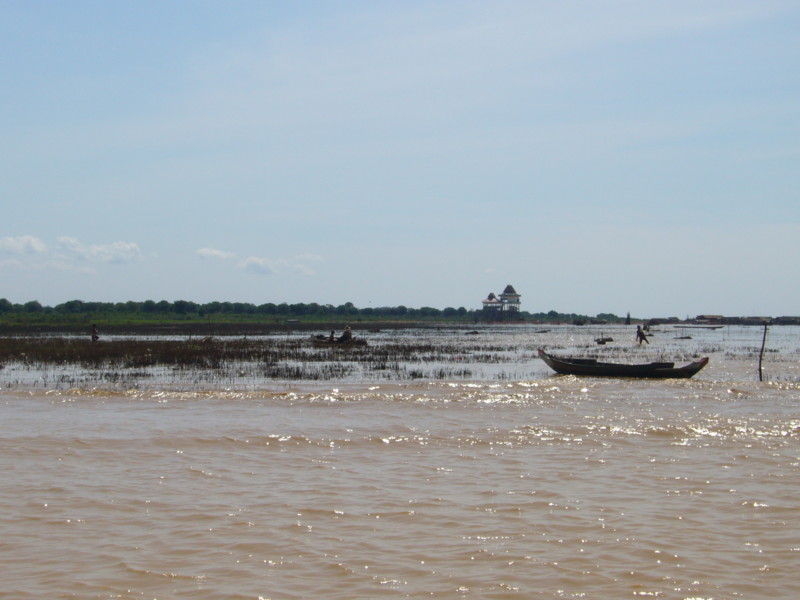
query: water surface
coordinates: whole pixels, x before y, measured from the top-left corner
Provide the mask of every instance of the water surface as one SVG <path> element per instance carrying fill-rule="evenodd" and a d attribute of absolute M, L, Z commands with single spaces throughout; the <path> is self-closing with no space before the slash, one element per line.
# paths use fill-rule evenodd
<path fill-rule="evenodd" d="M 600 330 L 497 327 L 468 337 L 457 331 L 436 331 L 437 339 L 463 340 L 471 377 L 381 381 L 375 373 L 341 381 L 260 381 L 250 374 L 233 381 L 193 383 L 175 375 L 145 379 L 126 389 L 111 381 L 71 388 L 7 364 L 0 408 L 0 598 L 296 599 L 409 598 L 800 598 L 800 505 L 797 500 L 800 425 L 797 328 L 770 328 L 764 382 L 758 382 L 757 363 L 762 333 L 754 327 L 692 332 L 688 341 L 682 331 L 656 331 L 650 347 L 639 349 L 628 329 L 607 329 L 616 342 L 601 350 L 592 340 Z M 562 353 L 603 353 L 620 358 L 708 353 L 711 364 L 692 380 L 642 381 L 552 376 L 534 354 L 540 344 Z M 470 344 L 508 348 L 510 361 L 483 364 L 469 351 Z"/>

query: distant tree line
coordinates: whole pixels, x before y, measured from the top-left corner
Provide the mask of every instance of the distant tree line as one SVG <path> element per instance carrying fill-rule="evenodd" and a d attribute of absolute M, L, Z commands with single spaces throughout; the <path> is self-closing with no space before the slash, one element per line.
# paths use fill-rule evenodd
<path fill-rule="evenodd" d="M 13 304 L 3 297 L 0 301 L 0 313 L 40 313 L 66 315 L 85 314 L 130 314 L 193 315 L 201 316 L 222 314 L 227 315 L 321 316 L 348 316 L 421 317 L 444 316 L 448 317 L 467 316 L 469 311 L 464 307 L 439 309 L 430 307 L 410 308 L 404 306 L 371 308 L 358 308 L 351 302 L 336 306 L 328 304 L 324 305 L 313 303 L 280 304 L 268 303 L 257 305 L 251 303 L 233 302 L 218 302 L 200 303 L 184 300 L 171 302 L 164 300 L 158 302 L 151 300 L 139 302 L 132 301 L 116 303 L 73 300 L 50 307 L 44 306 L 36 300 L 21 304 Z"/>
<path fill-rule="evenodd" d="M 133 301 L 114 303 L 73 300 L 50 307 L 34 301 L 16 305 L 3 297 L 0 301 L 0 315 L 69 317 L 86 316 L 136 315 L 153 318 L 222 318 L 229 316 L 259 318 L 257 317 L 290 319 L 331 318 L 354 319 L 358 318 L 396 320 L 431 320 L 439 318 L 446 320 L 467 321 L 485 321 L 486 315 L 480 310 L 469 310 L 464 307 L 439 309 L 432 307 L 413 308 L 404 306 L 358 308 L 351 302 L 339 305 L 311 303 L 268 303 L 256 305 L 251 303 L 214 301 L 206 303 L 178 300 L 173 302 L 148 300 L 140 302 Z M 583 315 L 559 313 L 553 310 L 545 313 L 530 313 L 522 311 L 511 316 L 513 320 L 541 322 L 571 322 L 575 321 L 598 322 L 619 322 L 625 320 L 610 313 L 603 313 L 594 318 Z"/>

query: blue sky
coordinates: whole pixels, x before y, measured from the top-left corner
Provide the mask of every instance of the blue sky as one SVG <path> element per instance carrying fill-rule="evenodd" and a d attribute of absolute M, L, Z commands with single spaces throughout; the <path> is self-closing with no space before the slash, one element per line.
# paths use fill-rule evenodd
<path fill-rule="evenodd" d="M 385 1 L 0 1 L 0 190 L 4 202 L 0 233 L 0 296 L 15 302 L 167 300 L 266 302 L 479 308 L 481 299 L 511 283 L 522 296 L 523 310 L 686 317 L 702 313 L 779 316 L 800 314 L 800 284 L 796 263 L 800 253 L 800 5 L 795 1 Z"/>

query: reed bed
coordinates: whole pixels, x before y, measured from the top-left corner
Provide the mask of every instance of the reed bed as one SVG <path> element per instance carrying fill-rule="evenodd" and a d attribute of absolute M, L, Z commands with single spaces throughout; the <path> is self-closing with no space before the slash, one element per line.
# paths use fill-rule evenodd
<path fill-rule="evenodd" d="M 414 380 L 519 380 L 539 378 L 551 372 L 539 361 L 535 350 L 541 346 L 558 355 L 592 357 L 602 360 L 634 363 L 655 361 L 684 363 L 706 355 L 740 363 L 756 363 L 761 339 L 760 332 L 744 328 L 701 333 L 690 339 L 677 339 L 672 332 L 657 332 L 649 345 L 637 345 L 628 329 L 588 329 L 584 327 L 562 327 L 558 331 L 542 332 L 528 328 L 482 329 L 479 334 L 451 328 L 365 331 L 368 347 L 314 347 L 309 334 L 302 332 L 284 332 L 274 335 L 205 337 L 201 335 L 151 337 L 135 336 L 105 337 L 93 344 L 88 338 L 67 335 L 11 336 L 0 337 L 0 385 L 6 388 L 31 386 L 60 389 L 101 387 L 130 388 L 167 386 L 258 387 L 267 382 L 324 382 L 351 383 Z M 800 353 L 794 328 L 773 331 L 765 352 L 765 368 L 770 376 L 793 380 L 800 379 Z M 609 344 L 597 345 L 596 338 L 614 338 Z"/>
<path fill-rule="evenodd" d="M 127 338 L 103 340 L 98 342 L 72 337 L 0 337 L 0 365 L 6 364 L 16 372 L 25 371 L 35 374 L 37 382 L 50 387 L 70 387 L 106 384 L 116 386 L 138 386 L 148 379 L 160 382 L 203 384 L 238 384 L 263 380 L 303 381 L 366 380 L 464 379 L 473 377 L 475 364 L 499 364 L 519 360 L 519 354 L 512 348 L 483 343 L 462 344 L 449 342 L 439 343 L 405 337 L 390 339 L 364 347 L 345 347 L 315 348 L 307 338 L 224 338 L 148 339 Z M 21 380 L 4 377 L 6 387 Z M 494 377 L 507 380 L 510 374 L 501 372 Z"/>

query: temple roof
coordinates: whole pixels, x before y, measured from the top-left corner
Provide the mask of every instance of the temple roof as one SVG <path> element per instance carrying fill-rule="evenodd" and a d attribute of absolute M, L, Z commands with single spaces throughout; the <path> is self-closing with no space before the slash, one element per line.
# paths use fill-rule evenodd
<path fill-rule="evenodd" d="M 517 293 L 511 284 L 508 284 L 503 292 L 503 295 L 518 295 Z"/>

